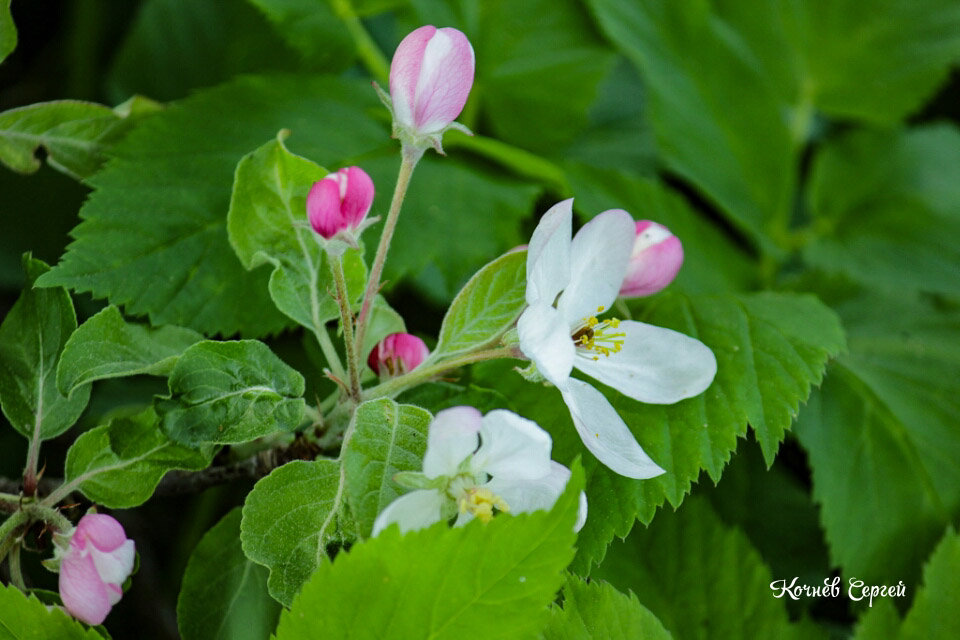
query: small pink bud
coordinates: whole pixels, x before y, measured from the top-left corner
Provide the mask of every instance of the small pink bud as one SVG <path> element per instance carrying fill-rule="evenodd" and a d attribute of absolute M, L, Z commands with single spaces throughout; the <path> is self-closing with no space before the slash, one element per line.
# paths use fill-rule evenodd
<path fill-rule="evenodd" d="M 650 295 L 661 290 L 671 283 L 676 276 L 683 262 L 683 249 L 680 240 L 661 224 L 647 220 L 636 221 L 636 237 L 625 277 L 619 293 L 624 297 L 637 297 Z"/>
<path fill-rule="evenodd" d="M 403 333 L 393 333 L 382 339 L 371 352 L 368 358 L 368 364 L 380 377 L 389 377 L 409 372 L 421 364 L 429 354 L 429 350 L 423 341 L 414 335 Z"/>
<path fill-rule="evenodd" d="M 59 592 L 66 610 L 73 616 L 91 625 L 101 624 L 111 609 L 122 597 L 121 586 L 133 569 L 135 554 L 134 542 L 126 538 L 123 528 L 113 517 L 102 514 L 87 514 L 81 518 L 60 561 Z"/>
<path fill-rule="evenodd" d="M 374 197 L 374 185 L 368 174 L 358 167 L 351 166 L 327 175 L 321 180 L 314 183 L 308 195 L 306 203 L 308 218 L 314 230 L 326 239 L 330 239 L 341 231 L 356 229 L 363 222 L 371 207 Z"/>
<path fill-rule="evenodd" d="M 390 94 L 393 106 L 395 126 L 416 138 L 442 133 L 461 113 L 473 84 L 475 60 L 472 47 L 466 36 L 458 30 L 448 27 L 439 29 L 428 25 L 414 30 L 402 40 L 393 57 L 390 73 Z"/>

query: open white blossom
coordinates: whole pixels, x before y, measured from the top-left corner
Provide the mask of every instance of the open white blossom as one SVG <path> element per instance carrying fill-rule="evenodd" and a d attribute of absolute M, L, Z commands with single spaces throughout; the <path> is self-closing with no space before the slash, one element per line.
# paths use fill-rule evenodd
<path fill-rule="evenodd" d="M 623 210 L 606 210 L 582 227 L 572 240 L 572 199 L 556 204 L 541 218 L 528 247 L 526 300 L 529 305 L 518 321 L 519 348 L 535 365 L 540 374 L 559 389 L 585 446 L 604 464 L 619 474 L 634 478 L 650 478 L 665 472 L 641 448 L 621 418 L 598 389 L 571 376 L 573 367 L 641 403 L 670 404 L 702 393 L 711 383 L 718 367 L 710 349 L 697 340 L 672 330 L 630 320 L 597 319 L 615 300 L 623 282 L 635 238 L 635 224 L 631 216 Z"/>
<path fill-rule="evenodd" d="M 552 443 L 550 436 L 535 423 L 506 410 L 495 410 L 483 416 L 473 407 L 461 406 L 438 412 L 430 424 L 422 473 L 398 474 L 402 484 L 420 487 L 395 499 L 377 517 L 372 532 L 374 536 L 394 522 L 405 532 L 457 516 L 456 525 L 460 526 L 474 518 L 489 522 L 495 512 L 519 513 L 551 508 L 563 491 L 570 476 L 569 469 L 550 459 Z M 578 531 L 586 517 L 585 498 L 582 494 Z"/>

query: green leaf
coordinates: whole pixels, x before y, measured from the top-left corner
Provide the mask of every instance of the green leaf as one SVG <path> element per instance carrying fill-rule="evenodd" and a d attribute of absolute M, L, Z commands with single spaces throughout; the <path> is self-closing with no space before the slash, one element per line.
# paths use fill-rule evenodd
<path fill-rule="evenodd" d="M 339 529 L 340 510 L 343 504 L 343 478 L 340 465 L 334 460 L 319 460 L 311 462 L 296 460 L 278 468 L 257 483 L 247 497 L 244 505 L 240 536 L 244 553 L 253 561 L 270 569 L 268 583 L 269 595 L 288 607 L 300 589 L 317 567 L 326 562 L 326 545 L 343 539 Z"/>
<path fill-rule="evenodd" d="M 166 472 L 173 469 L 199 470 L 209 465 L 213 451 L 202 451 L 185 447 L 172 442 L 160 429 L 159 419 L 151 407 L 138 414 L 114 419 L 82 434 L 68 450 L 65 466 L 66 483 L 76 487 L 91 501 L 113 508 L 130 508 L 146 502 Z"/>
<path fill-rule="evenodd" d="M 641 72 L 645 82 L 651 122 L 662 157 L 668 168 L 691 182 L 719 206 L 735 224 L 763 248 L 771 249 L 770 222 L 786 219 L 791 211 L 797 150 L 784 116 L 787 106 L 775 83 L 765 76 L 731 27 L 711 14 L 711 4 L 704 0 L 689 2 L 591 0 L 587 3 L 595 14 L 602 30 Z"/>
<path fill-rule="evenodd" d="M 814 162 L 809 189 L 809 197 L 816 224 L 826 231 L 804 249 L 804 258 L 815 267 L 831 273 L 840 273 L 871 286 L 895 290 L 930 291 L 960 294 L 960 244 L 954 241 L 960 234 L 960 133 L 953 125 L 939 124 L 906 130 L 854 132 L 824 146 Z"/>
<path fill-rule="evenodd" d="M 411 405 L 399 405 L 392 400 L 385 398 L 362 403 L 354 415 L 354 432 L 343 453 L 346 478 L 345 491 L 352 513 L 359 523 L 361 536 L 369 536 L 375 519 L 383 509 L 406 491 L 391 479 L 399 471 L 420 471 L 426 446 L 427 428 L 433 416 L 427 411 Z"/>
<path fill-rule="evenodd" d="M 34 596 L 28 596 L 12 585 L 0 585 L 0 631 L 4 632 L 3 640 L 102 640 L 102 636 L 93 628 L 86 628 L 78 622 L 69 617 L 62 608 L 54 607 L 50 609 Z"/>
<path fill-rule="evenodd" d="M 174 441 L 193 446 L 204 444 L 233 444 L 246 442 L 277 431 L 292 431 L 299 426 L 305 406 L 303 397 L 305 382 L 301 374 L 284 363 L 261 342 L 247 340 L 226 342 L 204 341 L 189 347 L 178 359 L 169 377 L 170 399 L 158 399 L 156 407 L 162 419 L 163 428 Z"/>
<path fill-rule="evenodd" d="M 555 605 L 551 609 L 551 617 L 543 636 L 545 640 L 590 640 L 598 637 L 607 640 L 647 640 L 670 639 L 671 635 L 654 615 L 640 603 L 635 594 L 624 595 L 606 582 L 598 581 L 587 583 L 575 577 L 570 577 L 563 590 L 563 608 Z"/>
<path fill-rule="evenodd" d="M 874 583 L 903 580 L 909 584 L 918 579 L 918 567 L 938 540 L 945 526 L 960 517 L 960 434 L 956 431 L 960 415 L 960 400 L 954 390 L 960 375 L 960 347 L 956 339 L 960 326 L 960 310 L 943 310 L 902 293 L 890 298 L 868 293 L 855 293 L 834 303 L 848 331 L 850 351 L 832 367 L 821 390 L 812 396 L 796 427 L 797 435 L 807 452 L 812 472 L 814 497 L 821 505 L 821 516 L 833 564 L 841 566 L 846 574 Z"/>
<path fill-rule="evenodd" d="M 450 528 L 444 523 L 402 535 L 392 526 L 375 538 L 356 545 L 317 569 L 289 610 L 282 613 L 276 636 L 277 640 L 299 640 L 309 638 L 477 638 L 506 639 L 534 637 L 543 627 L 548 605 L 562 582 L 561 572 L 572 556 L 581 474 L 579 467 L 552 511 L 497 517 L 487 524 L 476 520 L 461 528 Z"/>
<path fill-rule="evenodd" d="M 225 223 L 236 166 L 240 158 L 285 127 L 295 132 L 291 139 L 310 152 L 305 154 L 328 167 L 389 142 L 383 127 L 366 116 L 365 110 L 377 103 L 368 83 L 331 78 L 281 76 L 268 78 L 248 77 L 194 95 L 147 120 L 110 151 L 117 157 L 91 180 L 94 190 L 81 212 L 82 223 L 71 233 L 75 239 L 59 265 L 42 281 L 42 286 L 61 285 L 107 298 L 130 315 L 148 314 L 153 325 L 177 324 L 210 334 L 258 336 L 277 332 L 290 323 L 270 301 L 267 289 L 268 271 L 245 272 L 229 244 Z"/>
<path fill-rule="evenodd" d="M 185 570 L 177 603 L 177 622 L 182 640 L 263 640 L 275 629 L 281 606 L 267 594 L 267 570 L 248 560 L 241 547 L 240 538 L 241 510 L 235 507 L 205 534 L 192 553 Z"/>
<path fill-rule="evenodd" d="M 17 34 L 16 27 L 12 19 L 10 8 L 11 0 L 0 0 L 0 63 L 16 48 L 17 42 Z"/>
<path fill-rule="evenodd" d="M 36 155 L 40 147 L 44 149 L 49 164 L 56 169 L 78 180 L 84 180 L 97 171 L 106 159 L 105 149 L 115 143 L 128 132 L 139 115 L 157 108 L 142 99 L 112 109 L 99 104 L 72 100 L 65 100 L 34 104 L 9 110 L 0 114 L 0 162 L 19 173 L 33 173 L 41 167 L 41 161 Z"/>
<path fill-rule="evenodd" d="M 627 539 L 612 545 L 606 559 L 592 574 L 591 578 L 605 578 L 620 590 L 632 589 L 642 603 L 658 618 L 677 640 L 740 638 L 815 638 L 790 624 L 783 601 L 774 597 L 770 585 L 773 578 L 759 555 L 740 531 L 725 527 L 704 499 L 690 497 L 677 512 L 663 511 L 647 529 L 637 527 Z"/>
<path fill-rule="evenodd" d="M 281 130 L 275 139 L 244 157 L 237 166 L 227 223 L 230 242 L 244 267 L 250 270 L 267 263 L 275 266 L 269 282 L 270 296 L 281 312 L 318 335 L 325 331 L 324 323 L 339 316 L 339 308 L 332 293 L 335 288 L 327 254 L 318 244 L 306 216 L 306 197 L 313 183 L 327 175 L 327 171 L 309 160 L 290 153 L 283 144 L 290 131 Z M 360 296 L 366 281 L 366 271 L 360 250 L 348 250 L 343 260 L 348 292 L 352 300 Z"/>
<path fill-rule="evenodd" d="M 56 379 L 57 364 L 68 338 L 78 326 L 71 298 L 63 288 L 33 289 L 35 280 L 50 269 L 46 264 L 25 254 L 22 263 L 27 274 L 25 288 L 0 325 L 0 403 L 4 414 L 15 429 L 31 441 L 53 438 L 71 427 L 86 407 L 90 394 L 90 386 L 81 387 L 68 399 L 57 390 Z"/>
<path fill-rule="evenodd" d="M 330 68 L 335 71 L 348 68 L 355 58 L 354 44 L 349 31 L 333 12 L 329 2 L 319 2 L 315 0 L 249 0 L 253 5 L 258 8 L 271 23 L 280 37 L 303 57 L 317 67 Z"/>
<path fill-rule="evenodd" d="M 162 376 L 169 374 L 181 353 L 190 346 L 203 339 L 201 335 L 189 329 L 172 326 L 155 328 L 126 322 L 116 307 L 108 306 L 82 324 L 67 340 L 57 371 L 57 386 L 63 394 L 68 396 L 77 387 L 95 380 L 144 374 Z"/>
<path fill-rule="evenodd" d="M 491 345 L 516 321 L 525 306 L 526 274 L 526 250 L 506 254 L 492 261 L 474 275 L 452 302 L 443 320 L 434 357 L 449 357 Z"/>

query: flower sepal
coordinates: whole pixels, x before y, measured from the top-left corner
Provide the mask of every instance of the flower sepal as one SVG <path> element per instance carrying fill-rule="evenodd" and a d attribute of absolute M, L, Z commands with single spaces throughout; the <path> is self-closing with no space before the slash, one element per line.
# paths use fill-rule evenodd
<path fill-rule="evenodd" d="M 518 366 L 513 369 L 526 380 L 535 383 L 549 384 L 549 382 L 545 376 L 539 371 L 535 363 L 531 362 L 528 366 L 522 368 Z"/>
<path fill-rule="evenodd" d="M 430 478 L 421 472 L 405 471 L 395 473 L 392 478 L 395 483 L 405 488 L 412 489 L 439 489 L 447 485 L 448 479 L 446 476 L 442 476 L 434 478 Z"/>

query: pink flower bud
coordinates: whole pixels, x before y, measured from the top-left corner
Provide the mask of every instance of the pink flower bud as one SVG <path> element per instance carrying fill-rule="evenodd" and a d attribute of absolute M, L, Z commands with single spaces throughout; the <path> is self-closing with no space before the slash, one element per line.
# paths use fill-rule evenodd
<path fill-rule="evenodd" d="M 402 374 L 411 371 L 422 363 L 429 354 L 429 350 L 423 341 L 414 335 L 403 333 L 393 333 L 382 339 L 371 352 L 368 358 L 368 364 L 380 377 L 388 377 Z"/>
<path fill-rule="evenodd" d="M 683 251 L 681 241 L 662 225 L 648 220 L 636 221 L 636 237 L 625 277 L 619 293 L 624 297 L 637 297 L 650 295 L 661 290 L 671 283 L 676 276 L 683 262 Z"/>
<path fill-rule="evenodd" d="M 326 176 L 321 180 L 314 183 L 307 197 L 306 206 L 309 220 L 314 230 L 326 239 L 330 239 L 341 231 L 357 229 L 364 220 L 372 205 L 374 197 L 374 185 L 368 174 L 358 167 L 347 167 Z"/>
<path fill-rule="evenodd" d="M 59 592 L 66 610 L 73 616 L 91 625 L 97 625 L 103 622 L 113 605 L 119 601 L 122 595 L 122 585 L 133 569 L 135 553 L 134 542 L 126 538 L 123 528 L 113 517 L 102 514 L 86 514 L 79 522 L 60 561 Z"/>
<path fill-rule="evenodd" d="M 438 29 L 429 25 L 418 28 L 406 36 L 399 45 L 392 60 L 390 74 L 390 94 L 393 106 L 395 127 L 415 138 L 442 133 L 461 113 L 473 85 L 475 61 L 473 49 L 465 35 L 458 30 L 450 27 Z"/>

